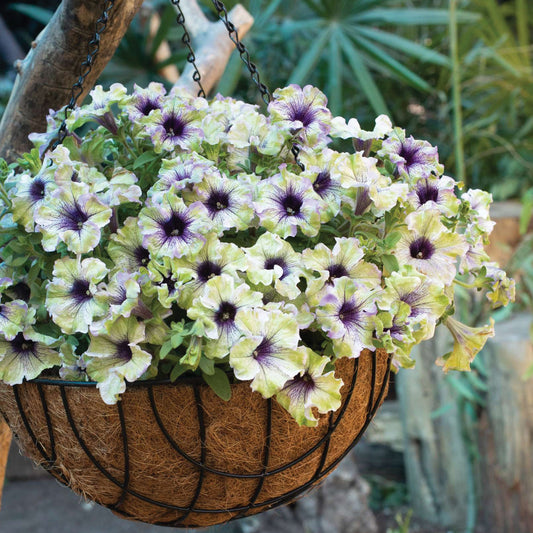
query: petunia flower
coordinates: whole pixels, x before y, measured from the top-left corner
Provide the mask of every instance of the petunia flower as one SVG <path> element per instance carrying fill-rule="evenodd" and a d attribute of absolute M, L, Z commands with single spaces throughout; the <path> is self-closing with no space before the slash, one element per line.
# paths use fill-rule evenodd
<path fill-rule="evenodd" d="M 227 274 L 238 280 L 239 276 L 238 272 L 246 270 L 246 261 L 244 252 L 236 244 L 220 242 L 216 232 L 210 232 L 206 237 L 206 242 L 198 254 L 188 255 L 172 261 L 172 268 L 183 275 L 190 275 L 191 280 L 184 284 L 179 296 L 180 307 L 187 308 L 195 298 L 201 294 L 207 281 L 222 274 Z"/>
<path fill-rule="evenodd" d="M 256 153 L 265 156 L 274 156 L 282 160 L 282 153 L 290 153 L 285 147 L 287 141 L 291 136 L 290 132 L 280 124 L 271 124 L 266 117 L 258 113 L 247 113 L 237 117 L 228 124 L 229 129 L 227 133 L 228 153 L 227 165 L 229 170 L 238 171 L 248 167 L 251 159 Z"/>
<path fill-rule="evenodd" d="M 335 245 L 332 249 L 320 242 L 312 249 L 305 249 L 302 253 L 302 260 L 305 267 L 314 275 L 308 277 L 308 286 L 306 294 L 310 301 L 316 305 L 323 295 L 323 288 L 334 283 L 336 279 L 346 277 L 351 279 L 358 285 L 370 288 L 377 288 L 381 282 L 381 272 L 377 266 L 363 260 L 364 252 L 356 238 L 346 238 L 335 238 Z"/>
<path fill-rule="evenodd" d="M 231 347 L 229 362 L 238 380 L 251 380 L 251 389 L 259 392 L 266 398 L 271 397 L 280 391 L 287 382 L 305 368 L 306 353 L 298 350 L 299 333 L 297 321 L 290 316 L 278 311 L 267 312 L 261 309 L 254 309 L 241 311 L 236 318 L 236 325 L 244 336 Z"/>
<path fill-rule="evenodd" d="M 27 232 L 33 232 L 35 223 L 34 220 L 34 214 L 37 208 L 42 204 L 45 199 L 46 195 L 56 188 L 53 169 L 43 168 L 34 178 L 28 174 L 23 174 L 17 179 L 16 192 L 12 200 L 12 205 L 13 220 L 23 226 Z"/>
<path fill-rule="evenodd" d="M 354 118 L 350 118 L 347 123 L 344 117 L 334 117 L 331 122 L 330 136 L 334 138 L 351 139 L 363 141 L 370 141 L 374 139 L 381 139 L 392 132 L 393 128 L 392 123 L 389 117 L 383 114 L 375 118 L 375 125 L 373 131 L 366 131 L 362 129 L 358 121 Z"/>
<path fill-rule="evenodd" d="M 234 228 L 238 231 L 248 229 L 250 226 L 255 214 L 252 203 L 252 192 L 249 188 L 232 179 L 224 178 L 219 175 L 208 175 L 199 183 L 195 185 L 192 192 L 184 191 L 183 198 L 188 203 L 201 202 L 205 207 L 214 227 L 218 228 L 220 232 Z"/>
<path fill-rule="evenodd" d="M 203 234 L 207 233 L 209 226 L 209 221 L 205 207 L 201 203 L 197 202 L 187 208 L 182 199 L 171 193 L 167 193 L 156 201 L 149 201 L 139 214 L 139 221 L 143 234 L 143 246 L 148 249 L 152 258 L 156 258 L 165 256 L 178 258 L 188 254 L 194 254 L 201 249 L 205 241 Z"/>
<path fill-rule="evenodd" d="M 153 143 L 155 152 L 160 153 L 164 151 L 173 152 L 176 148 L 186 151 L 195 149 L 200 142 L 203 136 L 202 130 L 200 128 L 202 115 L 190 106 L 176 101 L 169 101 L 161 111 L 157 110 L 150 117 L 151 121 L 147 126 L 147 132 L 150 136 Z"/>
<path fill-rule="evenodd" d="M 374 323 L 372 318 L 377 312 L 375 301 L 375 291 L 358 286 L 352 279 L 344 277 L 335 281 L 333 285 L 327 287 L 325 295 L 320 302 L 316 310 L 317 321 L 321 328 L 333 341 L 334 354 L 338 357 L 358 357 L 361 351 L 366 348 L 374 351 L 373 338 Z"/>
<path fill-rule="evenodd" d="M 207 176 L 211 175 L 220 176 L 218 169 L 214 167 L 212 162 L 196 154 L 188 155 L 182 154 L 174 159 L 163 159 L 157 180 L 148 192 L 148 197 L 169 192 L 177 192 L 193 184 L 201 182 Z"/>
<path fill-rule="evenodd" d="M 138 274 L 134 274 L 130 272 L 118 271 L 111 277 L 110 282 L 103 287 L 99 287 L 101 294 L 103 300 L 107 301 L 108 305 L 108 313 L 103 319 L 98 322 L 94 322 L 91 328 L 91 332 L 98 332 L 108 321 L 113 320 L 120 316 L 129 317 L 139 304 L 139 297 L 141 290 L 138 280 Z"/>
<path fill-rule="evenodd" d="M 72 381 L 88 381 L 89 379 L 86 372 L 86 363 L 83 356 L 78 355 L 75 350 L 75 347 L 67 342 L 63 342 L 60 347 L 59 352 L 61 359 L 61 366 L 59 370 L 59 375 L 62 379 Z"/>
<path fill-rule="evenodd" d="M 150 82 L 147 88 L 142 88 L 135 84 L 133 92 L 123 109 L 127 114 L 130 121 L 134 124 L 147 122 L 147 118 L 154 111 L 158 109 L 161 110 L 163 106 L 163 98 L 166 94 L 166 90 L 163 84 L 155 82 Z"/>
<path fill-rule="evenodd" d="M 203 325 L 204 335 L 210 340 L 204 344 L 206 356 L 212 358 L 221 358 L 228 354 L 232 345 L 242 334 L 236 324 L 236 317 L 238 313 L 246 309 L 262 306 L 262 295 L 257 292 L 253 292 L 245 282 L 236 282 L 233 277 L 223 274 L 207 281 L 201 296 L 195 299 L 187 311 L 189 318 L 200 321 Z"/>
<path fill-rule="evenodd" d="M 127 89 L 121 83 L 114 83 L 108 90 L 104 90 L 101 85 L 96 85 L 90 93 L 91 101 L 89 104 L 75 108 L 69 116 L 67 120 L 67 127 L 71 132 L 88 122 L 94 120 L 96 121 L 113 133 L 116 133 L 117 129 L 114 116 L 111 112 L 112 105 L 123 103 L 127 97 Z"/>
<path fill-rule="evenodd" d="M 258 197 L 254 204 L 261 225 L 270 232 L 278 234 L 283 238 L 296 235 L 299 228 L 305 236 L 314 236 L 318 233 L 320 226 L 319 202 L 309 179 L 293 174 L 284 168 L 279 175 L 262 181 L 258 185 Z"/>
<path fill-rule="evenodd" d="M 448 317 L 444 322 L 454 339 L 453 351 L 449 353 L 437 360 L 437 365 L 442 366 L 444 371 L 455 370 L 466 371 L 470 370 L 470 364 L 473 360 L 475 356 L 484 346 L 488 338 L 494 336 L 494 320 L 490 318 L 490 324 L 482 327 L 470 327 L 458 321 L 452 317 Z"/>
<path fill-rule="evenodd" d="M 423 206 L 429 206 L 434 208 L 441 212 L 444 216 L 449 217 L 455 216 L 458 212 L 460 201 L 456 196 L 454 192 L 454 188 L 456 184 L 455 180 L 447 176 L 442 177 L 422 178 L 414 184 L 412 190 L 407 197 L 408 201 L 417 209 Z"/>
<path fill-rule="evenodd" d="M 87 363 L 86 371 L 90 378 L 98 382 L 97 386 L 104 401 L 108 404 L 113 404 L 117 402 L 120 394 L 124 391 L 126 386 L 125 381 L 132 382 L 140 378 L 147 370 L 153 357 L 138 345 L 145 341 L 145 329 L 144 324 L 140 323 L 133 317 L 127 318 L 120 317 L 106 328 L 106 332 L 96 336 L 91 336 L 91 341 L 85 356 Z"/>
<path fill-rule="evenodd" d="M 42 244 L 45 251 L 55 251 L 60 240 L 66 243 L 68 250 L 78 254 L 87 253 L 94 249 L 100 241 L 102 228 L 108 224 L 112 213 L 111 209 L 99 201 L 96 195 L 89 192 L 89 187 L 83 183 L 72 182 L 55 190 L 50 196 L 46 203 L 41 204 L 36 211 L 35 220 L 38 228 L 43 235 Z"/>
<path fill-rule="evenodd" d="M 328 357 L 320 356 L 307 347 L 300 347 L 299 350 L 306 353 L 306 361 L 304 369 L 297 375 L 286 383 L 282 389 L 276 396 L 276 400 L 294 417 L 298 424 L 313 427 L 319 423 L 314 413 L 314 409 L 323 414 L 331 411 L 335 411 L 341 406 L 341 397 L 340 390 L 343 383 L 341 379 L 335 378 L 334 370 L 324 373 L 325 366 L 331 361 Z"/>
<path fill-rule="evenodd" d="M 496 222 L 490 220 L 490 206 L 492 202 L 492 196 L 490 193 L 476 189 L 470 189 L 461 195 L 461 199 L 463 203 L 468 205 L 469 209 L 467 216 L 469 222 L 467 226 L 466 233 L 481 238 L 485 245 L 488 243 L 488 238 Z"/>
<path fill-rule="evenodd" d="M 400 265 L 408 264 L 437 282 L 446 285 L 451 284 L 456 274 L 456 266 L 457 258 L 465 254 L 468 250 L 468 246 L 463 236 L 453 233 L 447 229 L 440 220 L 440 213 L 430 208 L 410 213 L 406 218 L 407 228 L 402 231 L 402 236 L 394 251 Z"/>
<path fill-rule="evenodd" d="M 58 352 L 49 346 L 57 342 L 54 338 L 37 333 L 30 325 L 10 340 L 0 339 L 0 379 L 5 383 L 11 385 L 20 384 L 24 379 L 29 380 L 35 378 L 44 370 L 52 367 L 61 363 L 61 359 Z"/>
<path fill-rule="evenodd" d="M 146 268 L 150 259 L 150 255 L 148 250 L 143 244 L 143 234 L 139 226 L 139 219 L 134 217 L 128 217 L 124 223 L 123 227 L 119 228 L 116 234 L 111 235 L 107 250 L 109 255 L 114 263 L 114 270 L 121 270 L 132 273 L 139 272 L 142 267 Z"/>
<path fill-rule="evenodd" d="M 302 89 L 299 85 L 292 84 L 287 87 L 278 89 L 273 94 L 273 101 L 269 104 L 268 109 L 273 122 L 284 122 L 295 135 L 299 135 L 307 144 L 312 145 L 325 143 L 329 132 L 332 118 L 331 113 L 327 107 L 327 98 L 320 90 L 310 85 L 306 86 Z"/>
<path fill-rule="evenodd" d="M 87 258 L 80 262 L 69 257 L 56 260 L 53 271 L 53 280 L 48 284 L 46 296 L 46 307 L 53 320 L 65 333 L 70 334 L 77 332 L 86 333 L 90 324 L 97 318 L 103 316 L 107 311 L 107 297 L 97 288 L 97 284 L 104 279 L 108 271 L 105 265 L 101 260 L 94 258 Z"/>
<path fill-rule="evenodd" d="M 12 340 L 18 334 L 23 331 L 25 326 L 32 323 L 36 311 L 32 308 L 28 308 L 27 303 L 21 300 L 12 301 L 0 304 L 0 334 L 4 336 L 6 340 Z"/>
<path fill-rule="evenodd" d="M 116 167 L 109 181 L 99 187 L 98 194 L 99 199 L 111 207 L 116 206 L 126 203 L 140 203 L 140 199 L 142 195 L 142 190 L 137 184 L 138 180 L 137 176 L 132 172 L 120 167 Z"/>
<path fill-rule="evenodd" d="M 274 284 L 275 289 L 279 294 L 292 300 L 298 296 L 301 292 L 297 285 L 304 273 L 301 267 L 301 255 L 294 251 L 291 244 L 272 233 L 267 232 L 260 236 L 252 247 L 244 249 L 247 263 L 246 274 L 251 283 L 256 285 L 260 284 L 268 286 Z"/>
<path fill-rule="evenodd" d="M 416 140 L 411 136 L 406 139 L 404 130 L 395 130 L 395 133 L 383 141 L 382 148 L 378 151 L 378 155 L 389 158 L 391 162 L 395 164 L 398 174 L 407 176 L 411 179 L 429 178 L 432 173 L 438 175 L 442 174 L 443 168 L 438 159 L 438 152 L 437 148 L 430 145 L 427 141 L 420 140 Z"/>
<path fill-rule="evenodd" d="M 320 199 L 319 206 L 322 223 L 327 222 L 337 215 L 340 209 L 342 192 L 341 181 L 341 174 L 339 166 L 337 162 L 346 156 L 332 150 L 326 148 L 318 153 L 314 150 L 302 150 L 299 157 L 306 170 L 302 175 L 310 179 L 314 191 Z"/>
<path fill-rule="evenodd" d="M 381 201 L 379 189 L 390 186 L 390 179 L 382 175 L 377 168 L 377 159 L 369 157 L 365 157 L 359 152 L 350 155 L 344 154 L 338 158 L 336 164 L 341 175 L 341 185 L 346 191 L 343 199 L 350 207 L 353 214 L 357 216 L 361 215 L 367 211 L 373 203 Z"/>
<path fill-rule="evenodd" d="M 173 303 L 178 300 L 181 288 L 184 283 L 190 280 L 192 276 L 191 272 L 177 269 L 173 265 L 172 260 L 168 257 L 161 257 L 157 260 L 152 260 L 148 265 L 148 274 L 150 282 L 143 285 L 143 294 L 150 296 L 156 296 L 160 304 L 165 308 L 170 309 Z"/>
<path fill-rule="evenodd" d="M 429 278 L 410 267 L 405 267 L 399 272 L 392 272 L 390 276 L 385 279 L 386 290 L 379 295 L 379 309 L 386 309 L 398 313 L 399 304 L 403 303 L 408 305 L 408 311 L 405 317 L 406 322 L 416 327 L 417 331 L 415 335 L 418 342 L 433 337 L 437 320 L 441 317 L 451 302 L 439 283 L 435 283 Z"/>

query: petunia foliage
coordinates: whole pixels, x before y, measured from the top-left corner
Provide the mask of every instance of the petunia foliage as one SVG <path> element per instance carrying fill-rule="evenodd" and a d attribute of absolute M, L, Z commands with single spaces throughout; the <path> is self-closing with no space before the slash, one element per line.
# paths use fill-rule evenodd
<path fill-rule="evenodd" d="M 96 383 L 105 402 L 114 404 L 131 381 L 201 376 L 222 398 L 228 398 L 231 382 L 244 381 L 266 398 L 276 399 L 301 425 L 317 425 L 317 416 L 340 408 L 342 382 L 334 373 L 339 358 L 357 358 L 363 350 L 385 349 L 391 356 L 393 369 L 413 366 L 412 346 L 432 337 L 440 323 L 451 329 L 454 350 L 437 360 L 444 370 L 466 370 L 493 330 L 492 325 L 472 329 L 453 319 L 456 286 L 477 288 L 495 308 L 514 299 L 514 284 L 483 250 L 493 225 L 489 217 L 490 196 L 482 191 L 461 191 L 463 185 L 444 175 L 437 148 L 414 138 L 380 115 L 373 131 L 363 131 L 356 120 L 333 116 L 318 88 L 293 85 L 276 91 L 265 113 L 252 105 L 219 96 L 210 101 L 152 83 L 147 89 L 136 87 L 131 95 L 117 83 L 107 91 L 97 86 L 89 104 L 75 110 L 68 119 L 69 134 L 57 148 L 47 147 L 59 124 L 50 118 L 47 134 L 31 135 L 36 148 L 12 166 L 0 161 L 0 379 L 12 385 L 41 376 Z"/>

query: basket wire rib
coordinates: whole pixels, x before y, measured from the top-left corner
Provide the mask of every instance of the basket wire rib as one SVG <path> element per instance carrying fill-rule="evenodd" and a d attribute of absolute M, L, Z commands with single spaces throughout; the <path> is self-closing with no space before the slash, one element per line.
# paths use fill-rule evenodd
<path fill-rule="evenodd" d="M 235 472 L 227 472 L 212 468 L 208 464 L 204 407 L 198 384 L 192 384 L 197 408 L 200 450 L 200 461 L 196 460 L 181 449 L 174 440 L 162 421 L 153 393 L 153 384 L 145 382 L 148 400 L 154 417 L 158 426 L 168 443 L 180 456 L 196 467 L 198 474 L 196 488 L 187 507 L 179 506 L 155 500 L 130 488 L 130 459 L 129 455 L 127 425 L 122 401 L 116 404 L 120 423 L 124 462 L 124 472 L 122 481 L 113 476 L 98 460 L 92 452 L 80 433 L 70 407 L 67 390 L 72 388 L 62 382 L 55 382 L 59 388 L 66 418 L 78 443 L 95 467 L 112 483 L 122 490 L 115 504 L 105 505 L 124 518 L 136 518 L 121 509 L 126 497 L 133 497 L 166 510 L 178 511 L 183 513 L 180 517 L 169 522 L 156 522 L 157 525 L 176 527 L 182 526 L 191 513 L 207 514 L 232 513 L 231 521 L 245 516 L 249 511 L 260 508 L 273 508 L 290 502 L 321 480 L 346 456 L 359 440 L 374 416 L 385 394 L 390 373 L 390 356 L 379 391 L 376 391 L 377 371 L 377 354 L 373 352 L 371 360 L 371 385 L 365 422 L 353 441 L 341 455 L 325 467 L 332 435 L 341 421 L 351 400 L 358 378 L 359 359 L 355 357 L 352 377 L 348 392 L 337 414 L 330 413 L 327 431 L 318 441 L 299 457 L 277 468 L 268 469 L 271 447 L 272 419 L 272 399 L 266 400 L 266 436 L 263 454 L 263 467 L 261 472 L 256 474 L 242 474 Z M 235 507 L 220 509 L 210 509 L 195 507 L 202 489 L 206 472 L 220 476 L 238 479 L 257 479 L 257 485 L 249 502 Z M 42 466 L 61 482 L 68 485 L 68 481 L 57 465 L 54 434 L 43 384 L 38 380 L 34 380 L 38 389 L 50 442 L 50 449 L 48 454 L 42 443 L 38 440 L 29 420 L 19 392 L 20 385 L 14 386 L 14 397 L 24 426 L 32 442 L 44 461 Z M 303 461 L 321 446 L 323 446 L 319 463 L 312 477 L 302 485 L 281 495 L 260 501 L 259 497 L 265 481 L 269 477 L 284 471 Z M 47 380 L 47 385 L 51 384 L 54 380 Z"/>

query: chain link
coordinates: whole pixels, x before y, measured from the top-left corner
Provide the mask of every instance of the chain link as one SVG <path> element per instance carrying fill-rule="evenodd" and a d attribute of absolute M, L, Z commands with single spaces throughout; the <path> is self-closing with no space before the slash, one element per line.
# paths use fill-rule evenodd
<path fill-rule="evenodd" d="M 252 80 L 258 88 L 264 102 L 268 105 L 272 100 L 272 96 L 269 90 L 265 84 L 261 82 L 260 76 L 257 67 L 252 61 L 249 53 L 244 44 L 240 41 L 236 27 L 229 19 L 228 12 L 224 4 L 221 0 L 212 0 L 214 6 L 217 12 L 219 18 L 225 25 L 230 39 L 235 44 L 236 48 L 239 53 L 242 60 L 248 68 Z M 296 143 L 292 146 L 291 151 L 297 164 L 302 171 L 306 169 L 303 164 L 299 159 L 300 149 Z"/>
<path fill-rule="evenodd" d="M 245 64 L 250 72 L 251 78 L 258 88 L 264 102 L 268 105 L 272 99 L 271 93 L 265 84 L 261 82 L 260 76 L 256 66 L 251 60 L 250 55 L 244 44 L 240 41 L 237 30 L 234 24 L 229 20 L 229 16 L 226 8 L 223 2 L 219 0 L 213 0 L 213 4 L 221 21 L 222 20 L 228 31 L 229 37 L 236 47 L 242 60 Z"/>
<path fill-rule="evenodd" d="M 68 133 L 66 122 L 71 111 L 73 111 L 79 98 L 83 92 L 83 85 L 87 76 L 91 71 L 96 57 L 100 49 L 100 45 L 101 35 L 105 30 L 109 21 L 109 15 L 114 6 L 115 0 L 106 0 L 104 6 L 102 13 L 96 23 L 95 32 L 89 44 L 89 51 L 86 58 L 81 64 L 81 72 L 77 80 L 73 85 L 71 89 L 71 95 L 70 100 L 64 110 L 63 120 L 59 128 L 55 141 L 51 144 L 51 148 L 54 149 L 63 142 Z"/>
<path fill-rule="evenodd" d="M 180 0 L 170 0 L 172 4 L 176 7 L 178 13 L 177 16 L 177 22 L 181 27 L 183 31 L 182 41 L 188 49 L 187 61 L 191 64 L 194 70 L 193 72 L 192 79 L 198 84 L 199 88 L 197 95 L 206 98 L 206 93 L 201 83 L 201 76 L 196 63 L 196 57 L 192 45 L 192 40 L 185 24 L 185 17 L 180 5 Z"/>

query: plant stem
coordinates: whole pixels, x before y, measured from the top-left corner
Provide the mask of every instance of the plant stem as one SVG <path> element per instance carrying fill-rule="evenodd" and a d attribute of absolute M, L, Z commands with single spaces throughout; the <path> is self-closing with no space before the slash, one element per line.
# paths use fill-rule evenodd
<path fill-rule="evenodd" d="M 458 0 L 450 0 L 449 21 L 450 55 L 452 66 L 452 88 L 453 110 L 453 120 L 455 143 L 455 156 L 456 176 L 457 180 L 466 183 L 466 176 L 464 152 L 464 144 L 462 114 L 461 89 L 461 80 L 460 63 L 458 49 L 457 1 Z"/>

